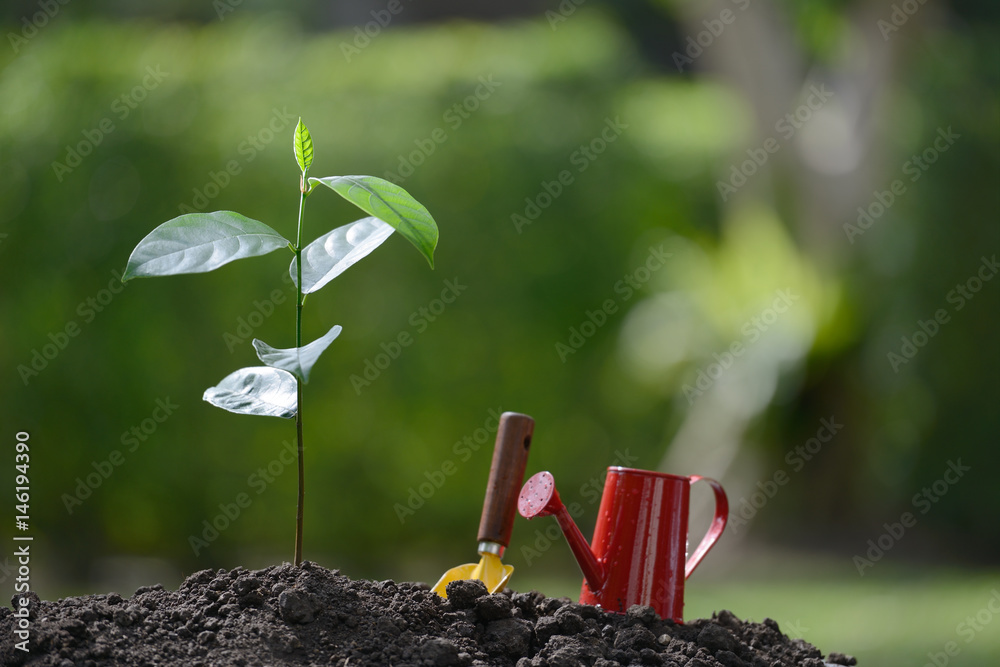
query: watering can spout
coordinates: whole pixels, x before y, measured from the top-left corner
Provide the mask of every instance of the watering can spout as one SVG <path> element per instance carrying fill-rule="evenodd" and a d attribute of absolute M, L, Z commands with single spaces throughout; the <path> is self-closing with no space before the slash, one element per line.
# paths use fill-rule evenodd
<path fill-rule="evenodd" d="M 538 516 L 554 515 L 578 563 L 591 590 L 598 591 L 603 587 L 606 579 L 606 571 L 602 562 L 597 559 L 593 553 L 590 545 L 584 537 L 560 499 L 551 473 L 544 471 L 533 475 L 524 485 L 518 498 L 518 512 L 525 518 L 529 520 Z"/>

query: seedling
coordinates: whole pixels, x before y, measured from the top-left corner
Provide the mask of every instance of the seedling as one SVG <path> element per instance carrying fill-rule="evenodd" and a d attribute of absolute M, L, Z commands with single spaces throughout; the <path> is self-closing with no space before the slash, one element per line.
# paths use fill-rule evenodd
<path fill-rule="evenodd" d="M 317 291 L 370 253 L 396 231 L 413 244 L 433 268 L 433 254 L 438 238 L 438 229 L 428 210 L 399 186 L 377 177 L 356 175 L 312 178 L 308 175 L 313 159 L 313 143 L 309 132 L 300 118 L 294 133 L 294 154 L 300 170 L 300 197 L 296 239 L 294 244 L 268 225 L 231 211 L 185 214 L 161 224 L 135 246 L 122 278 L 123 283 L 134 278 L 208 272 L 238 259 L 262 255 L 287 247 L 294 255 L 289 270 L 297 290 L 295 317 L 295 347 L 280 350 L 256 338 L 251 342 L 263 366 L 243 368 L 228 375 L 219 384 L 206 390 L 202 398 L 211 404 L 235 413 L 296 419 L 298 482 L 294 561 L 297 566 L 302 560 L 304 485 L 302 395 L 314 364 L 343 329 L 337 324 L 317 340 L 302 345 L 302 312 L 306 295 Z M 370 215 L 332 230 L 303 247 L 302 238 L 305 202 L 318 184 L 328 187 Z"/>

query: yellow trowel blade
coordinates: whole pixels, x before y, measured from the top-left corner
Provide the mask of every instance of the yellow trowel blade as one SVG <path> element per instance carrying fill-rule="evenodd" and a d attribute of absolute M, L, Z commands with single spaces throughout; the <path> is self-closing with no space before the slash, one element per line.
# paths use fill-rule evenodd
<path fill-rule="evenodd" d="M 460 580 L 477 579 L 483 581 L 489 593 L 495 593 L 503 591 L 514 570 L 513 566 L 503 564 L 497 555 L 490 553 L 483 553 L 480 562 L 476 564 L 471 563 L 455 567 L 447 571 L 431 590 L 443 597 L 447 597 L 446 587 L 449 582 Z"/>

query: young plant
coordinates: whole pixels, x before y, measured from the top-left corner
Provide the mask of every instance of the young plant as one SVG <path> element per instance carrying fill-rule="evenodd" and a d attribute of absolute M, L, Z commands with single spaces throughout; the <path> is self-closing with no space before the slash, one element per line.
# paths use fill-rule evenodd
<path fill-rule="evenodd" d="M 315 292 L 381 245 L 395 230 L 415 246 L 433 268 L 433 255 L 438 239 L 438 229 L 428 210 L 397 185 L 377 177 L 356 175 L 312 178 L 308 175 L 313 159 L 313 143 L 309 132 L 300 118 L 294 133 L 294 154 L 301 172 L 299 210 L 295 243 L 290 242 L 270 226 L 231 211 L 185 214 L 159 225 L 136 246 L 128 261 L 122 282 L 141 277 L 207 272 L 238 259 L 266 254 L 285 247 L 294 254 L 289 271 L 297 289 L 294 348 L 277 349 L 258 339 L 251 341 L 263 366 L 243 368 L 228 375 L 216 386 L 205 390 L 203 398 L 211 404 L 235 413 L 296 419 L 298 479 L 294 564 L 302 562 L 304 483 L 302 395 L 314 364 L 343 328 L 334 325 L 324 336 L 302 345 L 302 311 L 306 295 Z M 302 240 L 305 202 L 317 185 L 326 186 L 370 215 L 331 231 L 303 247 Z"/>

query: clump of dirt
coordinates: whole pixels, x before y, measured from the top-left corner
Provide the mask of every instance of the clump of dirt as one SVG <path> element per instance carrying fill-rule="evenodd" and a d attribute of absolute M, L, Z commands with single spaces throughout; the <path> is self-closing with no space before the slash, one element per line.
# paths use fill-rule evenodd
<path fill-rule="evenodd" d="M 160 585 L 141 588 L 128 600 L 115 593 L 42 601 L 31 593 L 29 652 L 16 649 L 18 620 L 10 608 L 0 608 L 0 664 L 75 667 L 182 665 L 193 667 L 253 667 L 297 665 L 376 666 L 606 667 L 636 665 L 674 667 L 816 667 L 857 664 L 854 658 L 833 652 L 824 659 L 820 651 L 804 641 L 784 636 L 775 621 L 745 622 L 726 611 L 682 624 L 660 619 L 650 607 L 634 606 L 623 616 L 561 598 L 547 598 L 538 592 L 489 594 L 479 580 L 449 583 L 447 600 L 438 597 L 424 584 L 358 581 L 308 562 L 297 567 L 287 564 L 259 570 L 205 570 L 189 576 L 176 591 L 166 591 Z"/>

